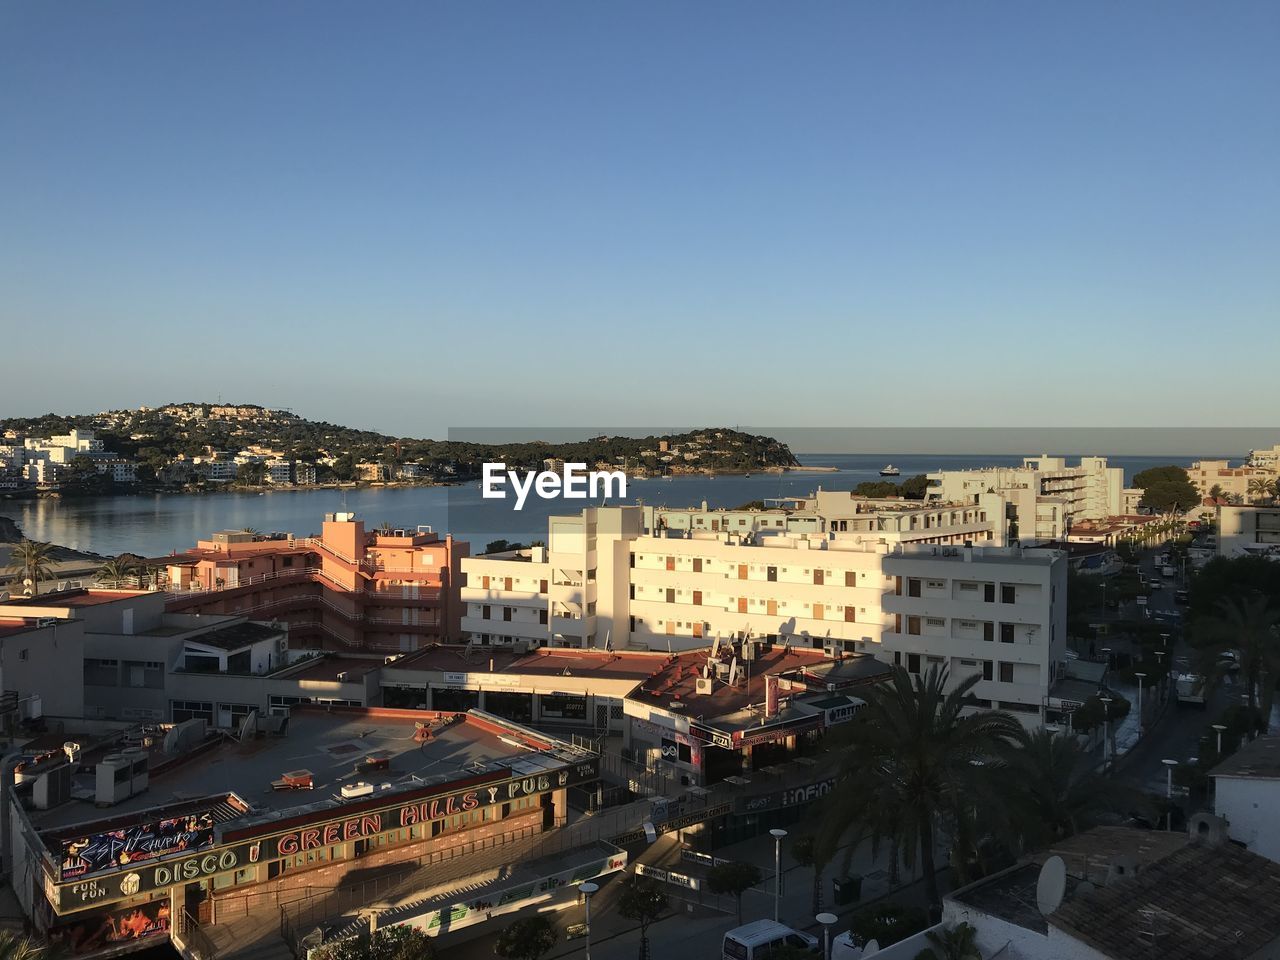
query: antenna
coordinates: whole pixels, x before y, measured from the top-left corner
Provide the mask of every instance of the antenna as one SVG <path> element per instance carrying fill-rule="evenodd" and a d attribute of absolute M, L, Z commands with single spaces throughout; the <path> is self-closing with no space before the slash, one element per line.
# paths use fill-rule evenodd
<path fill-rule="evenodd" d="M 1066 887 L 1066 865 L 1062 857 L 1055 855 L 1047 859 L 1041 869 L 1037 883 L 1036 892 L 1037 907 L 1042 915 L 1047 916 L 1059 909 L 1065 895 Z"/>

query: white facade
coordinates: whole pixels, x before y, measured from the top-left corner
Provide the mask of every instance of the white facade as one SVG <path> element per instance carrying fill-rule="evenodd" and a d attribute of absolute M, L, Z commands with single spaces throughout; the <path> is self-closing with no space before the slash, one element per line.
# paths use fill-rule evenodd
<path fill-rule="evenodd" d="M 1123 469 L 1108 466 L 1104 457 L 1082 457 L 1078 465 L 1069 466 L 1063 457 L 1026 457 L 1020 467 L 994 467 L 971 470 L 941 471 L 929 474 L 928 501 L 967 502 L 986 493 L 998 493 L 1007 501 L 1021 542 L 1030 545 L 1064 539 L 1067 528 L 1078 520 L 1101 520 L 1124 513 Z"/>
<path fill-rule="evenodd" d="M 267 482 L 276 485 L 286 485 L 292 483 L 292 464 L 289 460 L 277 459 L 266 460 L 266 471 L 265 478 Z"/>
<path fill-rule="evenodd" d="M 535 645 L 679 652 L 707 646 L 713 638 L 765 638 L 833 653 L 869 653 L 917 672 L 934 663 L 949 665 L 953 677 L 990 672 L 974 692 L 977 697 L 1018 712 L 1030 724 L 1040 723 L 1047 694 L 1065 659 L 1066 559 L 1059 551 L 907 544 L 889 552 L 881 545 L 816 535 L 709 533 L 683 537 L 643 535 L 640 507 L 586 509 L 580 517 L 551 517 L 548 548 L 463 560 L 463 630 L 482 643 L 524 642 Z"/>
<path fill-rule="evenodd" d="M 1280 778 L 1261 776 L 1236 776 L 1224 774 L 1214 774 L 1215 790 L 1214 813 L 1226 821 L 1230 838 L 1245 845 L 1250 851 L 1273 861 L 1280 862 L 1280 828 L 1276 821 L 1276 812 L 1280 807 Z"/>
<path fill-rule="evenodd" d="M 1032 725 L 1042 724 L 1048 690 L 1065 670 L 1067 555 L 1057 550 L 1026 550 L 1011 548 L 910 549 L 885 556 L 883 566 L 893 583 L 883 602 L 887 622 L 882 643 L 883 656 L 917 674 L 933 666 L 947 667 L 953 683 L 976 674 L 982 678 L 971 691 L 980 706 L 1008 710 Z"/>
<path fill-rule="evenodd" d="M 1220 505 L 1217 509 L 1218 540 L 1217 545 L 1218 555 L 1224 557 L 1237 557 L 1250 554 L 1270 556 L 1280 558 L 1280 506 Z"/>

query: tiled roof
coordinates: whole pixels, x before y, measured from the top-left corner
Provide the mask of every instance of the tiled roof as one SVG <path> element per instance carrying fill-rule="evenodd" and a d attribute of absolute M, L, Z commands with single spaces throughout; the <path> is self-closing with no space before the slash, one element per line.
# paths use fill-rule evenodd
<path fill-rule="evenodd" d="M 1211 770 L 1210 775 L 1242 778 L 1265 779 L 1280 779 L 1280 736 L 1264 736 L 1244 745 L 1241 749 Z"/>
<path fill-rule="evenodd" d="M 1135 876 L 1066 900 L 1049 918 L 1049 923 L 1115 960 L 1157 957 L 1161 960 L 1248 960 L 1280 938 L 1280 865 L 1227 842 L 1221 845 L 1191 844 L 1141 869 Z"/>

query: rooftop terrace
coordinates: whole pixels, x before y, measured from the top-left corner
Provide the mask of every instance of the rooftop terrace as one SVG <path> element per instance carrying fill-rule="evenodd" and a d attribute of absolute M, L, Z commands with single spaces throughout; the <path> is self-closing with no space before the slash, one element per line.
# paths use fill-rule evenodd
<path fill-rule="evenodd" d="M 104 811 L 92 804 L 93 767 L 75 776 L 72 790 L 90 799 L 76 800 L 50 811 L 31 812 L 38 829 L 132 815 L 162 804 L 179 803 L 234 793 L 253 807 L 253 814 L 240 819 L 246 825 L 290 811 L 300 813 L 342 805 L 342 788 L 359 782 L 372 783 L 377 795 L 441 784 L 509 766 L 519 772 L 527 764 L 536 762 L 538 748 L 549 750 L 558 761 L 571 758 L 554 739 L 524 734 L 478 713 L 444 715 L 424 712 L 349 708 L 294 708 L 284 736 L 267 734 L 245 741 L 220 736 L 181 761 L 161 751 L 158 738 L 151 751 L 150 789 Z M 309 771 L 312 789 L 275 790 L 271 784 L 293 771 Z M 356 764 L 372 753 L 388 760 L 387 770 L 359 773 Z M 427 742 L 415 740 L 416 724 L 434 717 L 440 718 Z M 112 747 L 82 756 L 81 769 L 119 747 Z"/>

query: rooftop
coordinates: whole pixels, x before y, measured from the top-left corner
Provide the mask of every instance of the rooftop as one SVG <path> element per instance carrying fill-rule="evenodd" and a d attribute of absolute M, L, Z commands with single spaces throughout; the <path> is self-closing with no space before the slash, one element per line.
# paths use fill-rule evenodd
<path fill-rule="evenodd" d="M 755 660 L 738 660 L 739 680 L 732 686 L 721 676 L 725 671 L 721 665 L 713 668 L 717 676 L 709 694 L 697 694 L 696 685 L 709 661 L 727 665 L 734 659 L 734 649 L 726 642 L 713 660 L 708 649 L 671 656 L 664 667 L 630 693 L 628 699 L 665 709 L 679 709 L 698 719 L 713 720 L 721 728 L 738 729 L 759 725 L 762 715 L 757 706 L 766 701 L 766 676 L 785 675 L 790 684 L 779 692 L 784 697 L 793 697 L 792 706 L 780 708 L 779 721 L 810 716 L 809 711 L 798 710 L 797 701 L 818 692 L 826 696 L 828 685 L 843 687 L 888 675 L 890 668 L 870 655 L 848 655 L 837 661 L 827 659 L 822 651 L 776 644 L 770 649 L 761 646 Z"/>
<path fill-rule="evenodd" d="M 437 644 L 415 653 L 400 657 L 387 666 L 387 670 L 415 670 L 471 672 L 481 673 L 591 676 L 603 679 L 634 679 L 638 682 L 654 675 L 670 661 L 670 655 L 661 653 L 621 652 L 551 648 L 539 648 L 524 654 L 515 653 L 505 648 Z"/>
<path fill-rule="evenodd" d="M 886 564 L 903 560 L 916 560 L 945 561 L 954 563 L 999 564 L 1050 566 L 1062 557 L 1062 551 L 1054 549 L 1035 548 L 978 546 L 972 547 L 947 547 L 922 544 L 901 544 L 895 546 L 886 557 Z M 971 553 L 971 559 L 966 559 L 966 555 Z"/>
<path fill-rule="evenodd" d="M 69 608 L 87 607 L 115 602 L 133 597 L 148 595 L 149 591 L 123 590 L 107 590 L 78 588 L 64 591 L 45 593 L 30 597 L 16 597 L 0 603 L 0 609 L 11 607 Z"/>
<path fill-rule="evenodd" d="M 263 623 L 245 621 L 195 636 L 190 638 L 190 642 L 217 648 L 228 652 L 238 650 L 262 641 L 283 635 L 287 631 L 284 626 L 274 626 Z"/>
<path fill-rule="evenodd" d="M 1119 857 L 1133 858 L 1139 869 L 1185 846 L 1188 841 L 1187 834 L 1139 830 L 1123 827 L 1096 827 L 1041 852 L 1029 861 L 979 881 L 948 895 L 950 899 L 1026 929 L 1046 934 L 1049 926 L 1037 907 L 1037 885 L 1042 865 L 1050 856 L 1061 856 L 1067 865 L 1067 900 L 1075 897 L 1078 885 L 1086 880 L 1098 886 L 1105 884 L 1110 866 Z"/>
<path fill-rule="evenodd" d="M 1157 954 L 1164 960 L 1242 960 L 1253 957 L 1280 938 L 1280 865 L 1227 842 L 1220 845 L 1189 844 L 1140 870 L 1134 876 L 1066 900 L 1049 918 L 1053 925 L 1108 956 L 1120 960 Z"/>
<path fill-rule="evenodd" d="M 559 758 L 557 741 L 514 727 L 510 730 L 480 713 L 444 715 L 426 712 L 352 708 L 294 708 L 284 735 L 265 735 L 245 741 L 217 735 L 182 762 L 162 752 L 159 739 L 151 751 L 150 789 L 102 812 L 92 803 L 93 763 L 107 752 L 116 752 L 119 745 L 82 754 L 81 770 L 73 780 L 73 793 L 88 795 L 49 811 L 31 811 L 35 825 L 42 830 L 88 821 L 128 817 L 161 805 L 234 795 L 249 803 L 252 812 L 239 818 L 247 826 L 259 819 L 278 819 L 281 811 L 303 813 L 342 805 L 341 787 L 363 780 L 377 784 L 377 790 L 394 792 L 456 781 L 503 765 L 520 764 L 537 756 L 536 747 L 549 748 Z M 290 771 L 309 770 L 314 784 L 311 790 L 273 790 L 272 783 Z M 390 758 L 389 770 L 360 773 L 356 762 L 375 752 Z M 417 724 L 435 717 L 454 720 L 433 725 L 433 738 L 420 744 L 415 738 Z"/>
<path fill-rule="evenodd" d="M 1280 779 L 1280 736 L 1261 736 L 1244 745 L 1234 754 L 1209 771 L 1211 776 L 1256 779 Z"/>

